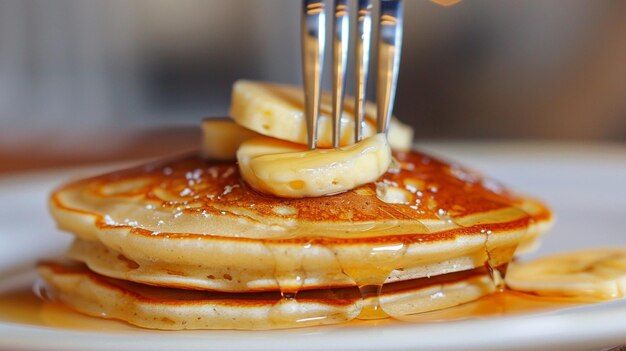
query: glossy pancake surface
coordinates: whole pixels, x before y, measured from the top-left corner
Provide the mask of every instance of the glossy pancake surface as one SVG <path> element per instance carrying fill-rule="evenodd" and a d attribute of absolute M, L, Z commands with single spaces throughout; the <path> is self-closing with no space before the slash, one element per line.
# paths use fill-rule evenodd
<path fill-rule="evenodd" d="M 285 199 L 256 193 L 241 180 L 235 163 L 204 160 L 195 154 L 163 162 L 157 162 L 69 184 L 55 191 L 51 198 L 51 210 L 60 227 L 74 233 L 78 238 L 70 252 L 72 257 L 85 262 L 96 272 L 113 277 L 151 284 L 226 291 L 293 290 L 390 282 L 471 269 L 483 265 L 486 261 L 495 266 L 507 263 L 519 245 L 529 246 L 549 225 L 552 218 L 548 209 L 537 201 L 513 194 L 497 183 L 458 165 L 445 163 L 418 152 L 394 153 L 399 164 L 373 184 L 368 184 L 341 194 L 317 198 Z M 382 201 L 390 191 L 395 194 L 392 203 Z"/>

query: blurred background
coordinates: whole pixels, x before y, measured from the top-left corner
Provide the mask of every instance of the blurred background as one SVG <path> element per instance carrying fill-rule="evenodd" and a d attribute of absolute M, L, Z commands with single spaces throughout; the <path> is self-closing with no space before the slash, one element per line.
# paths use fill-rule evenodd
<path fill-rule="evenodd" d="M 105 160 L 116 154 L 128 159 L 194 147 L 199 139 L 198 123 L 203 117 L 227 115 L 231 83 L 242 78 L 301 84 L 299 36 L 299 0 L 0 0 L 0 171 Z M 626 141 L 626 0 L 578 0 L 462 1 L 447 7 L 452 1 L 405 1 L 405 34 L 395 115 L 415 127 L 417 139 L 513 139 Z"/>

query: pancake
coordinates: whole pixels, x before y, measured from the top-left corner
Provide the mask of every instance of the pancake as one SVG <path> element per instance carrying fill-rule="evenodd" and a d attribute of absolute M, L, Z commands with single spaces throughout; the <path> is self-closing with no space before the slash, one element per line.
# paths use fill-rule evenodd
<path fill-rule="evenodd" d="M 71 183 L 55 191 L 50 200 L 51 212 L 60 227 L 74 234 L 77 238 L 69 252 L 70 257 L 85 263 L 91 270 L 105 276 L 149 285 L 228 292 L 282 291 L 287 293 L 354 286 L 373 286 L 472 270 L 487 265 L 491 267 L 504 266 L 511 260 L 518 246 L 531 247 L 538 237 L 551 223 L 552 215 L 544 205 L 533 199 L 515 194 L 497 183 L 459 165 L 446 163 L 418 152 L 395 152 L 394 156 L 398 164 L 377 181 L 337 195 L 314 198 L 291 199 L 274 197 L 255 192 L 242 181 L 235 162 L 206 160 L 195 154 L 178 157 Z"/>
<path fill-rule="evenodd" d="M 94 273 L 82 265 L 51 262 L 42 262 L 39 266 L 40 275 L 47 281 L 46 294 L 51 298 L 86 314 L 109 319 L 118 319 L 141 327 L 170 330 L 191 329 L 273 329 L 332 324 L 355 319 L 365 304 L 357 287 L 305 291 L 292 298 L 284 298 L 279 292 L 247 293 L 222 293 L 153 287 L 110 278 Z M 462 276 L 449 275 L 444 279 L 423 279 L 386 285 L 379 297 L 382 306 L 389 314 L 398 316 L 455 306 L 493 292 L 493 286 L 486 270 L 482 269 Z M 431 299 L 432 294 L 438 294 L 439 298 Z"/>

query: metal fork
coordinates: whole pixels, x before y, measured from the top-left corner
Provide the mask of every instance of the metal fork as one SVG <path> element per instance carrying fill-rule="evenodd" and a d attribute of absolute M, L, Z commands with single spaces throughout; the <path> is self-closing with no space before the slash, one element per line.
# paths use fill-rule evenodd
<path fill-rule="evenodd" d="M 317 124 L 319 116 L 324 53 L 326 44 L 325 0 L 303 0 L 301 19 L 301 41 L 305 104 L 305 114 L 307 129 L 308 145 L 311 150 L 317 147 Z M 377 110 L 377 131 L 382 134 L 387 132 L 393 108 L 400 60 L 402 36 L 402 0 L 378 0 L 380 9 L 378 17 L 377 78 L 376 94 Z M 341 117 L 343 109 L 346 68 L 350 35 L 350 8 L 347 0 L 333 0 L 332 65 L 332 120 L 333 130 L 332 143 L 335 148 L 340 147 L 341 125 Z M 369 61 L 371 47 L 372 19 L 372 0 L 357 0 L 356 38 L 354 59 L 355 67 L 355 143 L 363 139 L 363 120 L 366 97 Z"/>

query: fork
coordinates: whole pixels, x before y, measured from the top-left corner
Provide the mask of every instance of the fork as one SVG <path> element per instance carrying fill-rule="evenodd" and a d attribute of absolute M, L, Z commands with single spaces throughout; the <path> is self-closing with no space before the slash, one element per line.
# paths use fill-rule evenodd
<path fill-rule="evenodd" d="M 325 0 L 303 0 L 301 18 L 301 42 L 307 136 L 309 149 L 315 149 L 317 145 L 317 126 L 319 117 L 324 55 L 326 44 Z M 378 133 L 387 133 L 394 103 L 400 59 L 402 36 L 402 0 L 378 0 L 379 4 L 378 27 L 376 99 L 377 105 L 376 117 Z M 334 148 L 340 147 L 341 125 L 341 117 L 343 110 L 346 70 L 346 66 L 350 36 L 350 15 L 351 11 L 348 0 L 333 0 L 332 45 L 332 144 Z M 355 143 L 363 139 L 363 122 L 366 97 L 369 61 L 371 48 L 372 18 L 372 0 L 357 0 L 356 38 L 354 59 L 355 69 L 355 102 L 354 106 L 355 128 Z"/>

